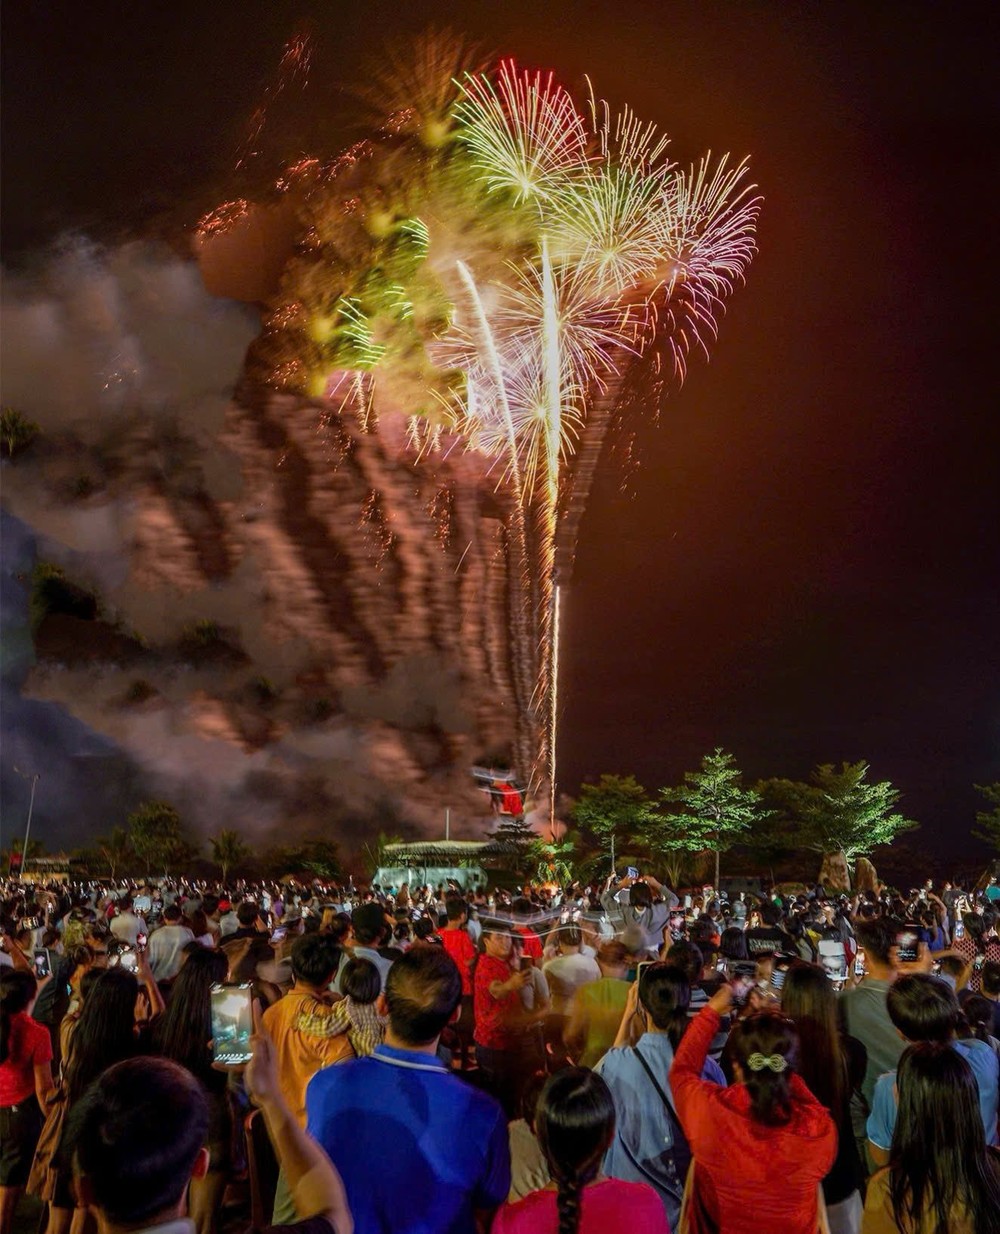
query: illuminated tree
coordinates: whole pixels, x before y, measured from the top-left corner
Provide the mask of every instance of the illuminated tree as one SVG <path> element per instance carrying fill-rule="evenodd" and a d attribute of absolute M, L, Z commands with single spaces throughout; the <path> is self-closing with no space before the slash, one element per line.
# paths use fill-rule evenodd
<path fill-rule="evenodd" d="M 223 884 L 227 882 L 230 868 L 245 860 L 252 851 L 249 845 L 244 842 L 237 831 L 230 829 L 224 829 L 215 837 L 210 838 L 210 843 L 213 861 L 221 867 L 222 879 Z"/>
<path fill-rule="evenodd" d="M 174 807 L 163 801 L 142 802 L 128 817 L 127 823 L 129 842 L 138 859 L 143 862 L 147 876 L 154 866 L 166 871 L 171 863 L 181 862 L 186 858 L 194 855 L 195 850 L 188 839 L 178 814 Z"/>
<path fill-rule="evenodd" d="M 573 817 L 578 826 L 584 827 L 602 840 L 608 846 L 612 870 L 615 866 L 616 854 L 638 837 L 646 838 L 651 824 L 655 824 L 654 803 L 633 775 L 625 776 L 606 774 L 601 776 L 597 784 L 582 784 L 580 795 L 573 807 Z"/>

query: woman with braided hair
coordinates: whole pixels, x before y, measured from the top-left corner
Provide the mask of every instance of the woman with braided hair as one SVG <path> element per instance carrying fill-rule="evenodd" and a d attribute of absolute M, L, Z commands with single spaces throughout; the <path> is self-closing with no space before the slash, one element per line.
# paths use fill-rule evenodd
<path fill-rule="evenodd" d="M 677 1111 L 693 1156 L 681 1225 L 691 1234 L 758 1234 L 762 1231 L 780 1231 L 784 1234 L 815 1234 L 821 1225 L 820 1184 L 835 1159 L 838 1133 L 830 1113 L 818 1102 L 797 1073 L 799 1038 L 792 1020 L 764 1010 L 747 1016 L 732 1033 L 732 1054 L 735 1082 L 725 1089 L 704 1080 L 701 1075 L 711 1042 L 732 1005 L 732 988 L 724 985 L 693 1021 L 676 1051 L 669 1078 Z"/>
<path fill-rule="evenodd" d="M 625 1229 L 631 1234 L 670 1234 L 662 1204 L 651 1185 L 606 1178 L 600 1174 L 601 1163 L 614 1131 L 615 1109 L 610 1090 L 600 1076 L 584 1068 L 564 1068 L 548 1080 L 541 1093 L 535 1115 L 535 1129 L 553 1180 L 549 1185 L 498 1211 L 491 1234 L 604 1234 Z"/>

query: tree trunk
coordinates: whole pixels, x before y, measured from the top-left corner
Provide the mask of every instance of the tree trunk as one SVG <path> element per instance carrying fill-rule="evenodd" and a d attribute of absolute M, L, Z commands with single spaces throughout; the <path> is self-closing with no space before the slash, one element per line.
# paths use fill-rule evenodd
<path fill-rule="evenodd" d="M 717 829 L 716 836 L 715 860 L 714 889 L 717 896 L 719 892 L 720 868 L 720 859 L 719 834 Z"/>
<path fill-rule="evenodd" d="M 852 889 L 849 868 L 846 856 L 842 849 L 838 851 L 824 854 L 819 872 L 818 881 L 827 891 L 848 892 Z"/>

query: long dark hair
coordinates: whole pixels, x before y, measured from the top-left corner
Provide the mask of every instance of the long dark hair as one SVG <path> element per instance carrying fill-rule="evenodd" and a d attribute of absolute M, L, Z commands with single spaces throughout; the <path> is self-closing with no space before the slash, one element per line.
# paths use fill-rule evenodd
<path fill-rule="evenodd" d="M 795 963 L 787 971 L 781 996 L 782 1012 L 793 1021 L 799 1037 L 799 1073 L 813 1095 L 839 1119 L 842 1112 L 848 1083 L 847 1064 L 838 1026 L 836 994 L 824 968 L 814 964 Z"/>
<path fill-rule="evenodd" d="M 37 983 L 33 974 L 23 970 L 7 970 L 0 977 L 0 1062 L 6 1061 L 9 1053 L 11 1021 L 13 1017 L 27 1008 L 36 995 Z"/>
<path fill-rule="evenodd" d="M 749 960 L 749 955 L 744 931 L 738 927 L 727 927 L 720 936 L 720 955 L 727 960 L 743 961 Z"/>
<path fill-rule="evenodd" d="M 579 1228 L 581 1191 L 597 1176 L 602 1159 L 614 1133 L 615 1111 L 610 1090 L 602 1078 L 588 1069 L 573 1067 L 561 1071 L 549 1078 L 540 1094 L 535 1116 L 535 1131 L 557 1187 L 558 1234 L 577 1234 Z"/>
<path fill-rule="evenodd" d="M 750 1110 L 752 1118 L 763 1125 L 773 1127 L 785 1126 L 790 1120 L 792 1111 L 791 1078 L 797 1069 L 799 1050 L 798 1035 L 794 1023 L 788 1018 L 766 1011 L 752 1014 L 742 1021 L 733 1033 L 733 1057 L 740 1065 L 751 1102 Z M 778 1056 L 785 1061 L 784 1069 L 774 1070 L 769 1064 L 758 1068 L 750 1064 L 756 1055 L 768 1060 Z"/>
<path fill-rule="evenodd" d="M 213 985 L 225 982 L 228 970 L 228 960 L 223 952 L 199 947 L 188 956 L 173 984 L 167 1008 L 154 1027 L 155 1052 L 184 1066 L 203 1081 L 211 1066 L 211 1048 L 209 1044 L 212 1036 L 210 991 Z"/>
<path fill-rule="evenodd" d="M 639 980 L 639 1001 L 655 1027 L 666 1032 L 672 1048 L 676 1050 L 690 1022 L 687 1014 L 690 1003 L 691 989 L 687 975 L 680 967 L 659 960 L 644 967 Z"/>
<path fill-rule="evenodd" d="M 936 1234 L 947 1234 L 955 1206 L 966 1208 L 975 1234 L 1000 1234 L 1000 1169 L 988 1154 L 980 1108 L 977 1082 L 969 1064 L 955 1049 L 937 1042 L 919 1042 L 906 1049 L 897 1069 L 898 1111 L 889 1160 L 889 1187 L 895 1223 L 900 1231 L 919 1228 L 932 1217 Z"/>
<path fill-rule="evenodd" d="M 70 1104 L 79 1099 L 89 1084 L 113 1064 L 134 1055 L 136 1051 L 135 1028 L 135 1008 L 139 988 L 136 976 L 119 966 L 100 972 L 85 997 L 77 1026 L 74 1032 L 65 1071 L 65 1090 Z"/>
<path fill-rule="evenodd" d="M 971 994 L 962 1005 L 962 1010 L 972 1037 L 989 1044 L 992 1033 L 994 1010 L 995 1005 L 991 1000 L 980 994 Z"/>

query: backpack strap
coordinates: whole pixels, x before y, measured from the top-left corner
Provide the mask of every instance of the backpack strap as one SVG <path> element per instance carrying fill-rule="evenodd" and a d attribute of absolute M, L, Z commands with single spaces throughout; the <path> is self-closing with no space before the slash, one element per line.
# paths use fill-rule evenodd
<path fill-rule="evenodd" d="M 666 1091 L 660 1084 L 656 1078 L 648 1062 L 643 1055 L 640 1049 L 636 1045 L 634 1052 L 657 1092 L 677 1128 L 682 1130 L 678 1116 Z"/>

